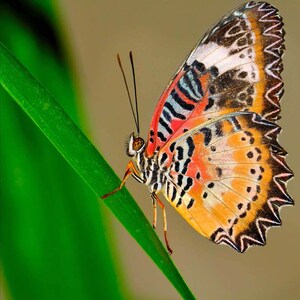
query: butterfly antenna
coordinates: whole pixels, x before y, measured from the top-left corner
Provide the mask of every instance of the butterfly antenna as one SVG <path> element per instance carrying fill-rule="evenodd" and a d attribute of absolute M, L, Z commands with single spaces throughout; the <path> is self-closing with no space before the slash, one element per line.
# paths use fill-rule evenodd
<path fill-rule="evenodd" d="M 137 93 L 136 80 L 134 64 L 133 60 L 133 56 L 132 51 L 130 51 L 129 56 L 130 56 L 130 60 L 131 64 L 132 72 L 134 87 L 135 104 L 136 114 L 137 124 L 137 128 L 138 136 L 140 133 L 140 126 L 139 117 L 138 102 Z"/>
<path fill-rule="evenodd" d="M 131 109 L 134 118 L 135 124 L 138 132 L 139 134 L 139 128 L 138 124 L 137 117 L 135 114 L 133 106 L 132 101 L 129 90 L 125 74 L 124 70 L 122 66 L 121 60 L 119 54 L 117 54 L 117 57 L 118 63 L 122 73 L 128 97 Z"/>

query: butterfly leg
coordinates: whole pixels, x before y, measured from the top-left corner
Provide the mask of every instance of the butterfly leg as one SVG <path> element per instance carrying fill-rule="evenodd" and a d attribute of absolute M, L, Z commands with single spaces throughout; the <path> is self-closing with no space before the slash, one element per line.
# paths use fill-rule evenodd
<path fill-rule="evenodd" d="M 104 199 L 121 190 L 129 176 L 131 175 L 138 181 L 142 183 L 143 183 L 143 181 L 140 177 L 138 172 L 132 161 L 129 161 L 129 163 L 127 165 L 125 173 L 123 179 L 121 183 L 117 188 L 110 192 L 102 196 L 101 198 Z"/>
<path fill-rule="evenodd" d="M 157 203 L 160 207 L 162 209 L 163 215 L 164 234 L 165 243 L 169 254 L 172 254 L 173 250 L 170 248 L 169 243 L 167 237 L 167 219 L 165 210 L 165 206 L 158 197 L 157 194 L 153 193 L 151 193 L 151 198 L 152 196 L 153 201 L 157 202 Z"/>
<path fill-rule="evenodd" d="M 156 228 L 157 218 L 157 213 L 156 202 L 156 198 L 155 200 L 152 196 L 153 211 L 153 226 L 154 230 Z"/>

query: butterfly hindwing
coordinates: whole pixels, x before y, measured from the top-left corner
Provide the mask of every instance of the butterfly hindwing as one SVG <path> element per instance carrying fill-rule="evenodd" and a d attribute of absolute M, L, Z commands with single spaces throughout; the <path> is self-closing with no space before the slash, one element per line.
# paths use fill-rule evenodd
<path fill-rule="evenodd" d="M 168 143 L 167 159 L 165 159 L 164 166 L 170 170 L 163 194 L 187 221 L 199 232 L 216 243 L 226 243 L 243 253 L 252 244 L 265 245 L 265 232 L 269 227 L 280 225 L 279 208 L 284 205 L 292 204 L 292 200 L 286 192 L 286 182 L 293 174 L 284 162 L 285 151 L 278 144 L 276 138 L 280 130 L 278 126 L 262 118 L 255 113 L 244 112 L 242 113 L 233 113 L 201 125 L 186 133 L 176 140 Z"/>

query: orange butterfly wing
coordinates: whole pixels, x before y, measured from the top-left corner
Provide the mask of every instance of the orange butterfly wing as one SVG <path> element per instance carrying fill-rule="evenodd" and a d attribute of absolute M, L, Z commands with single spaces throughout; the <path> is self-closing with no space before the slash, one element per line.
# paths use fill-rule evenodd
<path fill-rule="evenodd" d="M 183 135 L 167 147 L 172 148 L 168 153 L 173 158 L 169 160 L 169 174 L 163 193 L 168 200 L 187 221 L 200 233 L 218 244 L 223 243 L 228 244 L 241 252 L 245 251 L 248 247 L 255 244 L 265 245 L 265 232 L 270 226 L 280 226 L 279 207 L 286 205 L 291 205 L 293 201 L 286 191 L 286 181 L 292 177 L 292 173 L 284 161 L 285 152 L 276 141 L 276 137 L 280 130 L 278 126 L 254 113 L 245 112 L 243 113 L 233 113 L 202 125 Z"/>

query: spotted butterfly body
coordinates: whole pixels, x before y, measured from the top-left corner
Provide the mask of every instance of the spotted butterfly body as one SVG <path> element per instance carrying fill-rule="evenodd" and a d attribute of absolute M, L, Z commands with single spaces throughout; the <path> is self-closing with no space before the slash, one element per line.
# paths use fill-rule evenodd
<path fill-rule="evenodd" d="M 281 59 L 284 48 L 284 33 L 282 20 L 276 8 L 267 3 L 251 1 L 229 13 L 206 33 L 182 65 L 162 95 L 154 113 L 145 147 L 134 156 L 138 172 L 137 177 L 149 187 L 151 194 L 163 193 L 165 197 L 195 230 L 207 238 L 218 244 L 226 244 L 243 253 L 250 245 L 265 245 L 266 232 L 269 227 L 281 225 L 279 212 L 281 206 L 294 204 L 286 189 L 286 182 L 293 176 L 285 161 L 286 152 L 276 141 L 281 128 L 274 122 L 279 118 L 280 106 L 279 101 L 283 93 L 283 82 L 280 74 L 283 68 Z"/>

